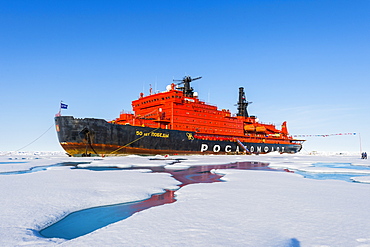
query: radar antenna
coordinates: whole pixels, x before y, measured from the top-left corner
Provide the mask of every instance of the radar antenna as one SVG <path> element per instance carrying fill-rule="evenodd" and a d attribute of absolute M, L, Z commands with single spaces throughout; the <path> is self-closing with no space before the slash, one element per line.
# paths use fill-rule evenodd
<path fill-rule="evenodd" d="M 183 84 L 185 85 L 182 87 L 178 87 L 178 89 L 182 90 L 184 92 L 185 96 L 189 97 L 193 97 L 194 91 L 193 93 L 193 89 L 190 85 L 190 81 L 191 82 L 195 80 L 201 79 L 202 77 L 191 78 L 190 76 L 186 76 L 181 80 L 177 80 L 173 79 L 174 83 L 175 81 L 179 81 L 180 82 L 175 85 L 177 86 Z"/>

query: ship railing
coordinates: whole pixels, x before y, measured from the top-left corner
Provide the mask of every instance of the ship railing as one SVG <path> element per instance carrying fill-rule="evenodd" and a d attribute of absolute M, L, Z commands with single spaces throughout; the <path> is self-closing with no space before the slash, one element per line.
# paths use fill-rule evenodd
<path fill-rule="evenodd" d="M 127 111 L 123 110 L 119 113 L 122 114 L 132 114 L 132 112 L 131 111 Z"/>
<path fill-rule="evenodd" d="M 283 137 L 277 138 L 272 138 L 266 135 L 259 135 L 239 136 L 234 136 L 212 135 L 200 133 L 195 133 L 194 136 L 197 139 L 214 140 L 235 141 L 235 143 L 238 139 L 242 141 L 260 141 L 264 142 L 273 141 L 277 142 L 284 141 L 289 141 L 289 139 Z"/>

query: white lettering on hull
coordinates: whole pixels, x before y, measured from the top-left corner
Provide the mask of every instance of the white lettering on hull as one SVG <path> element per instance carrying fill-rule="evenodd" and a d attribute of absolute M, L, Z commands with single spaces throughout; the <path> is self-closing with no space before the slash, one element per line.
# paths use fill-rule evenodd
<path fill-rule="evenodd" d="M 227 152 L 225 153 L 233 152 L 234 149 L 236 153 L 240 152 L 240 149 L 238 145 L 232 147 L 232 145 L 227 145 L 223 148 L 221 148 L 221 145 L 217 144 L 214 145 L 210 147 L 209 146 L 208 144 L 202 143 L 200 149 L 201 152 L 211 151 L 215 153 L 221 152 Z M 266 152 L 264 153 L 276 151 L 282 153 L 285 151 L 285 147 L 283 146 L 276 146 L 274 149 L 274 146 L 268 147 L 270 146 L 250 146 L 249 149 L 251 153 L 259 153 Z"/>

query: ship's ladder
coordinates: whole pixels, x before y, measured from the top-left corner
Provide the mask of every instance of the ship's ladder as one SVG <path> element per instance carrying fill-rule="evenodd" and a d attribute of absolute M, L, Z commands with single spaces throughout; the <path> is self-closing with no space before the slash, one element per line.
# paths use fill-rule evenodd
<path fill-rule="evenodd" d="M 247 147 L 238 139 L 236 140 L 239 146 L 247 153 L 251 153 Z"/>

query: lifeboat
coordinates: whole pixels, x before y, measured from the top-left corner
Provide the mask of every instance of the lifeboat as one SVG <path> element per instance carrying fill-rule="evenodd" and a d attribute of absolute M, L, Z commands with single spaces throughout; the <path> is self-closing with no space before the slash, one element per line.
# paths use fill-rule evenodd
<path fill-rule="evenodd" d="M 262 126 L 257 126 L 256 128 L 256 132 L 266 132 L 266 127 Z"/>
<path fill-rule="evenodd" d="M 247 132 L 252 132 L 256 131 L 256 129 L 254 125 L 252 124 L 245 124 L 244 126 L 244 130 Z"/>

